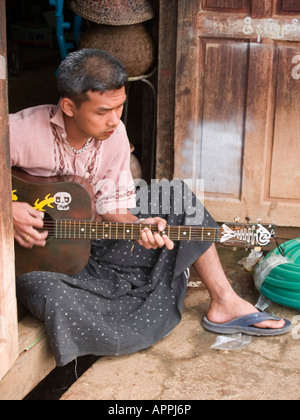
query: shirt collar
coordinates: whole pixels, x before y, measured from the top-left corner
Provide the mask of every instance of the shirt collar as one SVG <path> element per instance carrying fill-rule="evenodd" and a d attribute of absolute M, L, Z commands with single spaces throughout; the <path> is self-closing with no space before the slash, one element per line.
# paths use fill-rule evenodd
<path fill-rule="evenodd" d="M 62 101 L 58 101 L 60 102 L 56 105 L 54 105 L 53 112 L 54 110 L 54 114 L 53 116 L 50 120 L 50 122 L 60 127 L 65 131 L 65 125 L 63 115 L 63 111 L 62 111 L 60 103 Z"/>

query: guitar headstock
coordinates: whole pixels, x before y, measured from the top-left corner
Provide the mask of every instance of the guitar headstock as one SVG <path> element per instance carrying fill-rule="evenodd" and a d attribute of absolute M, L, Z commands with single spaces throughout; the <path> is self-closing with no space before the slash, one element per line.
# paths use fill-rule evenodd
<path fill-rule="evenodd" d="M 222 224 L 221 228 L 220 243 L 228 245 L 234 245 L 255 246 L 260 247 L 267 246 L 275 236 L 276 230 L 276 225 L 272 224 L 262 224 L 260 219 L 257 223 L 250 223 L 250 219 L 246 218 L 247 222 L 243 224 L 239 223 L 227 223 Z M 239 221 L 239 218 L 234 220 Z"/>

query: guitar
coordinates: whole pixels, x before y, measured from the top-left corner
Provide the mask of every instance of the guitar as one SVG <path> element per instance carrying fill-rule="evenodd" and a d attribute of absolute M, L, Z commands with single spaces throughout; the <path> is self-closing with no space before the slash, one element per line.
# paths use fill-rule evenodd
<path fill-rule="evenodd" d="M 48 236 L 45 247 L 23 248 L 15 241 L 16 276 L 33 271 L 53 271 L 70 275 L 79 272 L 87 264 L 90 253 L 92 240 L 106 239 L 123 240 L 134 240 L 139 239 L 141 230 L 146 226 L 154 232 L 158 230 L 156 225 L 99 222 L 94 220 L 95 210 L 92 187 L 85 179 L 75 176 L 69 176 L 45 178 L 32 176 L 18 169 L 13 168 L 12 175 L 12 197 L 13 201 L 27 202 L 35 208 L 45 213 L 43 230 L 48 230 Z M 217 227 L 179 226 L 172 226 L 168 225 L 162 234 L 166 234 L 174 241 L 203 241 L 218 242 L 228 245 L 239 245 L 264 246 L 269 244 L 275 234 L 275 225 L 250 224 L 245 225 L 239 224 L 224 224 Z"/>

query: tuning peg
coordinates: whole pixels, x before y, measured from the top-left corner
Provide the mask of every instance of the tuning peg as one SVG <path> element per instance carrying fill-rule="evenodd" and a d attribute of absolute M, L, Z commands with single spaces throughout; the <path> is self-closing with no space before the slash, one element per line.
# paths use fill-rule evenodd
<path fill-rule="evenodd" d="M 245 217 L 245 219 L 249 225 L 250 222 L 250 218 L 249 217 Z"/>
<path fill-rule="evenodd" d="M 262 222 L 262 218 L 258 218 L 256 219 L 257 223 L 261 224 Z"/>
<path fill-rule="evenodd" d="M 239 217 L 235 217 L 234 220 L 237 224 L 240 220 L 240 218 Z"/>

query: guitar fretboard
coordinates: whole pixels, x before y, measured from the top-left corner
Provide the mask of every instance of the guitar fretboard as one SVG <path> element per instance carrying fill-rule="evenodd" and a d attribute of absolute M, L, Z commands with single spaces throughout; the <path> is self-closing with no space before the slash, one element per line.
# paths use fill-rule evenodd
<path fill-rule="evenodd" d="M 56 221 L 45 221 L 43 229 L 49 230 L 49 235 L 57 239 L 89 239 L 93 240 L 102 239 L 112 239 L 135 240 L 139 239 L 141 231 L 147 226 L 152 232 L 158 232 L 157 226 L 155 225 L 98 222 L 85 221 L 55 220 Z M 219 228 L 209 228 L 189 226 L 170 226 L 169 224 L 163 232 L 159 232 L 161 235 L 166 234 L 172 241 L 217 241 L 221 238 L 218 238 Z"/>

